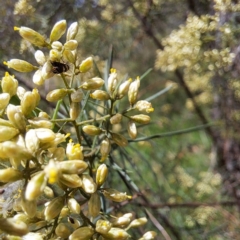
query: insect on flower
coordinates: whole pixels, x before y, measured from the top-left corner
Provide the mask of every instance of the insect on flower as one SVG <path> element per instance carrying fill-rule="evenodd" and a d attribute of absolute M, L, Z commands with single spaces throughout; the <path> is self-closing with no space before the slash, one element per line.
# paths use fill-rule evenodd
<path fill-rule="evenodd" d="M 51 61 L 51 63 L 53 67 L 52 72 L 55 74 L 59 74 L 65 72 L 67 72 L 69 70 L 69 66 L 65 63 L 58 62 L 54 61 Z"/>

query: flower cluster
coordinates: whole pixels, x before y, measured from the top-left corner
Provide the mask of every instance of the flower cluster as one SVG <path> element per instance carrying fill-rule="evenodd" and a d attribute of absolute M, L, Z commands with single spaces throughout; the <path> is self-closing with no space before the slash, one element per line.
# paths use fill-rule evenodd
<path fill-rule="evenodd" d="M 52 118 L 45 112 L 38 108 L 40 97 L 38 90 L 27 91 L 18 85 L 18 81 L 7 72 L 1 81 L 0 108 L 0 158 L 3 163 L 0 172 L 0 182 L 4 184 L 3 191 L 14 184 L 18 186 L 19 191 L 13 190 L 10 195 L 14 196 L 11 202 L 12 206 L 0 203 L 2 215 L 0 222 L 0 229 L 11 239 L 45 239 L 130 239 L 128 229 L 144 225 L 147 221 L 146 217 L 135 219 L 132 213 L 127 213 L 120 217 L 107 216 L 102 210 L 102 202 L 106 199 L 116 202 L 128 201 L 132 198 L 126 193 L 107 186 L 107 177 L 109 168 L 105 162 L 111 154 L 112 144 L 124 147 L 128 145 L 128 138 L 113 130 L 114 124 L 119 124 L 123 118 L 128 119 L 128 136 L 134 140 L 137 136 L 137 124 L 149 124 L 150 118 L 147 114 L 153 111 L 152 104 L 144 100 L 136 101 L 140 85 L 139 76 L 135 80 L 119 81 L 116 69 L 111 69 L 105 89 L 104 85 L 105 81 L 99 76 L 95 76 L 79 83 L 78 76 L 87 76 L 93 67 L 93 58 L 89 57 L 84 60 L 80 61 L 77 52 L 78 43 L 75 39 L 78 31 L 78 23 L 72 23 L 68 29 L 66 21 L 62 20 L 55 24 L 48 40 L 39 33 L 27 27 L 15 28 L 25 40 L 37 47 L 47 49 L 48 55 L 39 49 L 35 53 L 35 58 L 39 66 L 35 66 L 25 60 L 13 59 L 5 63 L 8 67 L 20 72 L 29 72 L 34 71 L 33 82 L 38 85 L 44 84 L 46 80 L 57 74 L 61 76 L 65 87 L 52 90 L 46 96 L 47 101 L 52 102 L 65 103 L 68 116 L 63 119 L 57 119 L 55 113 Z M 88 102 L 89 97 L 105 103 L 106 114 L 99 118 L 83 120 L 84 108 Z M 115 106 L 127 94 L 129 102 L 129 108 L 117 113 Z M 141 239 L 154 239 L 157 233 L 150 231 L 143 235 Z M 63 45 L 59 40 L 67 31 L 66 41 Z M 70 136 L 69 131 L 74 133 L 71 140 Z M 136 111 L 145 113 L 131 114 Z M 91 136 L 96 138 L 92 141 Z"/>

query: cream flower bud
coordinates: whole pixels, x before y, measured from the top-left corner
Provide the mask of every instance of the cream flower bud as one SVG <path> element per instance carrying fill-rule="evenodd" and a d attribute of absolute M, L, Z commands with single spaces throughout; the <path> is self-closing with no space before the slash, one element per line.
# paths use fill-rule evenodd
<path fill-rule="evenodd" d="M 102 132 L 103 131 L 99 128 L 93 125 L 87 125 L 83 127 L 82 130 L 87 134 L 93 136 L 100 135 Z"/>
<path fill-rule="evenodd" d="M 105 234 L 102 234 L 103 237 L 107 239 L 112 239 L 125 240 L 129 239 L 130 235 L 124 230 L 119 228 L 111 228 L 109 232 Z"/>
<path fill-rule="evenodd" d="M 2 91 L 3 93 L 7 93 L 11 96 L 15 95 L 17 91 L 18 85 L 18 81 L 14 78 L 15 77 L 8 74 L 10 73 L 6 72 L 4 77 L 2 79 L 1 83 Z"/>
<path fill-rule="evenodd" d="M 19 180 L 23 178 L 22 172 L 21 172 L 18 170 L 11 168 L 8 168 L 4 169 L 0 169 L 0 182 L 13 182 Z"/>
<path fill-rule="evenodd" d="M 21 221 L 28 224 L 30 219 L 29 218 L 26 214 L 22 213 L 18 213 L 12 218 L 17 221 Z"/>
<path fill-rule="evenodd" d="M 140 114 L 139 115 L 135 115 L 130 117 L 131 120 L 137 123 L 142 124 L 148 124 L 150 121 L 151 120 L 149 116 L 148 115 Z"/>
<path fill-rule="evenodd" d="M 155 238 L 157 235 L 157 233 L 153 231 L 149 231 L 147 232 L 142 236 L 141 240 L 151 240 L 155 239 Z"/>
<path fill-rule="evenodd" d="M 124 201 L 128 199 L 131 199 L 132 197 L 127 195 L 126 193 L 123 193 L 116 190 L 114 189 L 109 188 L 102 190 L 103 195 L 107 198 L 111 200 L 116 202 L 120 202 Z"/>
<path fill-rule="evenodd" d="M 21 101 L 21 107 L 22 113 L 26 116 L 30 115 L 31 113 L 35 108 L 38 104 L 40 99 L 40 96 L 37 89 L 33 89 L 32 92 L 27 91 L 24 95 Z"/>
<path fill-rule="evenodd" d="M 124 228 L 128 226 L 131 221 L 132 217 L 133 217 L 131 213 L 127 213 L 113 221 L 113 226 L 118 227 Z"/>
<path fill-rule="evenodd" d="M 17 135 L 19 134 L 19 130 L 13 127 L 5 126 L 0 126 L 0 142 L 2 142 L 7 141 L 11 139 Z"/>
<path fill-rule="evenodd" d="M 139 111 L 145 111 L 147 113 L 153 112 L 154 110 L 154 108 L 153 108 L 151 103 L 147 101 L 143 100 L 141 100 L 137 102 L 134 107 L 136 109 Z"/>
<path fill-rule="evenodd" d="M 131 139 L 136 139 L 137 135 L 137 128 L 135 122 L 134 123 L 131 119 L 128 123 L 128 129 L 127 127 L 128 133 Z"/>
<path fill-rule="evenodd" d="M 82 89 L 79 89 L 71 93 L 71 98 L 72 102 L 81 102 L 83 98 L 83 93 Z"/>
<path fill-rule="evenodd" d="M 58 197 L 57 197 L 50 202 L 46 207 L 44 211 L 44 215 L 46 220 L 49 221 L 53 219 L 59 215 L 64 205 L 64 197 L 62 196 Z"/>
<path fill-rule="evenodd" d="M 101 164 L 98 168 L 96 174 L 96 182 L 98 186 L 99 187 L 103 185 L 103 184 L 106 180 L 108 173 L 108 169 L 106 165 L 105 164 Z"/>
<path fill-rule="evenodd" d="M 25 141 L 27 150 L 34 156 L 35 156 L 35 154 L 39 149 L 40 144 L 40 140 L 37 136 L 35 129 L 31 129 L 26 133 L 25 137 Z"/>
<path fill-rule="evenodd" d="M 41 71 L 40 69 L 36 71 L 33 76 L 33 80 L 32 78 L 34 84 L 39 85 L 40 86 L 44 84 L 45 80 L 42 75 L 42 69 Z"/>
<path fill-rule="evenodd" d="M 42 66 L 46 62 L 46 58 L 44 54 L 41 50 L 37 50 L 34 55 L 36 60 L 38 64 Z"/>
<path fill-rule="evenodd" d="M 63 45 L 62 43 L 58 41 L 53 41 L 55 42 L 52 42 L 51 46 L 53 46 L 51 47 L 59 52 L 61 52 L 62 51 Z"/>
<path fill-rule="evenodd" d="M 65 49 L 63 52 L 63 56 L 64 60 L 65 60 L 71 63 L 75 63 L 75 58 L 76 60 L 75 55 L 72 51 Z"/>
<path fill-rule="evenodd" d="M 50 61 L 55 62 L 53 61 L 58 61 L 56 62 L 60 61 L 61 56 L 61 52 L 55 49 L 51 49 L 49 53 L 49 57 Z"/>
<path fill-rule="evenodd" d="M 130 84 L 128 93 L 128 97 L 130 105 L 133 106 L 133 105 L 136 101 L 137 100 L 138 90 L 140 86 L 140 81 L 139 77 L 137 78 L 136 79 L 136 80 Z"/>
<path fill-rule="evenodd" d="M 22 191 L 21 196 L 21 205 L 22 209 L 25 213 L 26 214 L 31 218 L 33 218 L 35 216 L 37 209 L 37 204 L 36 200 L 30 201 L 29 201 L 25 198 L 25 194 L 24 191 Z"/>
<path fill-rule="evenodd" d="M 122 114 L 118 113 L 114 115 L 110 118 L 110 123 L 113 124 L 119 124 L 122 120 Z"/>
<path fill-rule="evenodd" d="M 101 158 L 100 162 L 106 161 L 105 160 L 108 156 L 111 150 L 111 144 L 109 139 L 107 138 L 103 140 L 102 141 L 100 147 Z"/>
<path fill-rule="evenodd" d="M 51 78 L 54 74 L 52 70 L 52 65 L 50 61 L 46 61 L 43 66 L 42 69 L 42 78 L 45 80 Z"/>
<path fill-rule="evenodd" d="M 50 142 L 54 140 L 56 136 L 54 132 L 52 130 L 44 128 L 37 128 L 39 129 L 35 129 L 36 135 L 40 141 L 42 143 L 46 143 Z"/>
<path fill-rule="evenodd" d="M 61 36 L 65 33 L 66 29 L 66 20 L 62 20 L 60 21 L 59 21 L 56 23 L 52 29 L 50 36 L 50 40 L 51 42 L 56 41 L 61 38 Z"/>
<path fill-rule="evenodd" d="M 84 174 L 81 176 L 82 182 L 82 187 L 86 193 L 90 193 L 90 194 L 94 193 L 97 189 L 97 185 L 96 184 L 93 180 L 92 177 L 86 174 Z"/>
<path fill-rule="evenodd" d="M 92 194 L 89 201 L 88 202 L 89 215 L 95 218 L 96 217 L 99 215 L 101 207 L 101 204 L 100 197 L 97 191 L 96 192 Z"/>
<path fill-rule="evenodd" d="M 79 115 L 81 111 L 80 104 L 77 102 L 71 102 L 70 107 L 69 113 L 70 117 L 72 120 L 76 120 Z"/>
<path fill-rule="evenodd" d="M 92 228 L 88 227 L 81 227 L 76 230 L 69 236 L 69 240 L 87 240 L 91 239 L 92 235 L 93 237 L 94 231 Z"/>
<path fill-rule="evenodd" d="M 113 133 L 111 133 L 112 139 L 118 146 L 122 147 L 126 147 L 128 145 L 128 141 L 123 135 L 116 133 L 111 132 Z"/>
<path fill-rule="evenodd" d="M 56 235 L 61 238 L 66 239 L 68 238 L 71 233 L 70 226 L 64 223 L 59 223 L 55 230 Z"/>
<path fill-rule="evenodd" d="M 67 41 L 64 45 L 64 48 L 68 50 L 72 51 L 76 49 L 78 45 L 78 42 L 75 40 L 71 40 Z"/>
<path fill-rule="evenodd" d="M 83 160 L 82 148 L 80 144 L 74 144 L 71 139 L 67 145 L 66 152 L 66 154 L 68 159 L 71 160 L 80 159 L 78 160 Z"/>
<path fill-rule="evenodd" d="M 82 186 L 82 179 L 76 174 L 63 174 L 59 176 L 59 182 L 64 185 L 71 188 L 77 188 Z"/>
<path fill-rule="evenodd" d="M 9 119 L 14 125 L 14 126 L 20 130 L 20 132 L 25 133 L 26 129 L 26 123 L 25 118 L 21 110 L 20 111 L 20 106 L 15 106 L 11 104 L 9 104 L 7 108 L 7 114 Z"/>
<path fill-rule="evenodd" d="M 87 72 L 88 71 L 92 68 L 93 64 L 93 60 L 92 57 L 89 57 L 87 58 L 81 62 L 81 63 L 79 67 L 80 72 L 83 73 Z"/>
<path fill-rule="evenodd" d="M 84 172 L 87 169 L 88 165 L 87 163 L 81 160 L 67 160 L 65 161 L 59 162 L 59 168 L 62 173 L 69 174 L 80 174 Z"/>
<path fill-rule="evenodd" d="M 28 121 L 33 128 L 45 128 L 52 129 L 53 125 L 53 123 L 49 120 L 39 117 L 36 117 L 32 119 L 28 119 Z"/>
<path fill-rule="evenodd" d="M 68 208 L 70 209 L 71 213 L 80 214 L 80 210 L 81 210 L 79 203 L 73 198 L 69 198 L 71 199 L 68 199 Z"/>
<path fill-rule="evenodd" d="M 22 99 L 26 91 L 23 87 L 19 86 L 17 88 L 17 95 L 21 101 L 21 99 Z"/>
<path fill-rule="evenodd" d="M 9 102 L 10 98 L 10 94 L 8 93 L 1 93 L 0 96 L 0 110 L 4 110 L 7 106 Z"/>
<path fill-rule="evenodd" d="M 16 220 L 13 218 L 0 218 L 0 230 L 11 235 L 20 236 L 26 235 L 28 233 L 28 229 L 27 225 L 23 222 L 18 220 Z"/>
<path fill-rule="evenodd" d="M 68 93 L 69 92 L 68 89 L 61 88 L 63 89 L 56 89 L 51 91 L 47 94 L 46 99 L 47 101 L 52 102 L 58 101 L 64 98 Z"/>
<path fill-rule="evenodd" d="M 110 98 L 109 94 L 105 91 L 101 90 L 96 90 L 90 94 L 90 97 L 97 100 L 104 101 L 109 100 Z"/>
<path fill-rule="evenodd" d="M 44 189 L 43 193 L 45 197 L 49 198 L 53 198 L 54 197 L 54 193 L 52 189 L 50 187 L 46 186 Z"/>
<path fill-rule="evenodd" d="M 130 223 L 129 227 L 137 227 L 145 225 L 147 222 L 148 221 L 147 218 L 143 217 L 144 218 L 139 218 L 134 220 Z"/>
<path fill-rule="evenodd" d="M 108 233 L 112 226 L 112 225 L 109 221 L 100 219 L 96 222 L 96 231 L 101 234 L 105 234 Z"/>
<path fill-rule="evenodd" d="M 10 61 L 6 62 L 3 63 L 8 66 L 8 67 L 20 72 L 29 72 L 33 71 L 37 69 L 38 68 L 34 66 L 28 62 L 23 60 L 17 59 L 11 59 Z"/>
<path fill-rule="evenodd" d="M 122 98 L 128 93 L 129 87 L 132 81 L 131 77 L 130 79 L 129 79 L 121 84 L 120 85 L 118 89 L 117 95 L 117 99 L 121 99 Z"/>
<path fill-rule="evenodd" d="M 45 39 L 42 35 L 35 31 L 27 27 L 23 27 L 17 28 L 19 27 L 14 27 L 15 32 L 17 30 L 18 30 L 20 35 L 26 40 L 33 44 L 34 45 L 40 47 L 44 47 L 48 46 L 48 44 L 45 40 Z"/>
<path fill-rule="evenodd" d="M 83 83 L 80 87 L 85 90 L 95 90 L 99 88 L 104 84 L 104 80 L 100 78 L 96 77 L 91 79 L 90 79 Z"/>
<path fill-rule="evenodd" d="M 68 29 L 67 34 L 67 38 L 66 36 L 67 41 L 74 39 L 76 37 L 78 30 L 78 24 L 79 23 L 75 22 L 71 24 Z"/>
<path fill-rule="evenodd" d="M 37 199 L 42 193 L 46 185 L 47 181 L 46 177 L 44 172 L 39 172 L 29 181 L 27 187 L 26 186 L 25 196 L 26 200 L 32 201 Z"/>
<path fill-rule="evenodd" d="M 112 67 L 111 71 L 110 75 L 109 75 L 107 83 L 108 87 L 108 92 L 109 90 L 110 94 L 114 94 L 112 93 L 114 92 L 116 88 L 118 83 L 116 69 L 113 69 Z"/>

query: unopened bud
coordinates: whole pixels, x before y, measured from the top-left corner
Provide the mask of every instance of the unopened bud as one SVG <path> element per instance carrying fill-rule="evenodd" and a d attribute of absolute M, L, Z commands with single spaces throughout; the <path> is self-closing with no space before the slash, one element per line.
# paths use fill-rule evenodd
<path fill-rule="evenodd" d="M 100 219 L 96 222 L 96 231 L 101 234 L 105 234 L 108 233 L 112 226 L 112 225 L 109 221 Z"/>
<path fill-rule="evenodd" d="M 25 193 L 26 192 L 22 191 L 21 198 L 21 202 L 22 210 L 31 218 L 33 218 L 35 216 L 37 209 L 37 204 L 36 200 L 28 201 L 25 197 Z"/>
<path fill-rule="evenodd" d="M 82 179 L 76 174 L 62 174 L 59 178 L 60 183 L 61 183 L 68 187 L 73 188 L 81 187 L 82 185 Z"/>
<path fill-rule="evenodd" d="M 14 27 L 15 32 L 17 30 L 18 30 L 20 35 L 26 40 L 33 44 L 34 45 L 40 47 L 44 47 L 48 46 L 47 42 L 46 42 L 44 37 L 42 35 L 35 31 L 27 27 L 23 27 L 17 28 L 19 27 Z"/>
<path fill-rule="evenodd" d="M 33 71 L 37 69 L 38 68 L 34 66 L 28 62 L 23 60 L 17 59 L 11 59 L 10 61 L 6 62 L 3 63 L 8 66 L 8 67 L 20 72 L 29 72 Z"/>
<path fill-rule="evenodd" d="M 23 175 L 21 171 L 20 173 L 20 171 L 13 168 L 7 168 L 5 169 L 0 169 L 0 182 L 13 182 L 19 180 L 23 178 Z"/>
<path fill-rule="evenodd" d="M 43 66 L 41 72 L 42 74 L 42 78 L 45 80 L 51 78 L 54 74 L 52 70 L 52 65 L 50 61 L 46 61 Z"/>
<path fill-rule="evenodd" d="M 133 106 L 135 103 L 137 99 L 138 91 L 138 90 L 140 86 L 140 81 L 139 76 L 135 81 L 130 84 L 128 93 L 128 97 L 130 105 Z"/>
<path fill-rule="evenodd" d="M 19 134 L 19 130 L 17 128 L 6 126 L 0 126 L 0 142 L 4 142 L 5 141 L 10 140 L 14 137 Z"/>
<path fill-rule="evenodd" d="M 103 140 L 102 141 L 100 147 L 101 158 L 100 162 L 104 162 L 105 160 L 108 156 L 111 150 L 111 144 L 109 139 L 107 138 Z"/>
<path fill-rule="evenodd" d="M 68 238 L 71 233 L 70 226 L 64 223 L 59 223 L 55 230 L 56 235 L 61 238 L 66 239 Z"/>
<path fill-rule="evenodd" d="M 153 231 L 149 231 L 147 232 L 142 236 L 141 240 L 151 240 L 155 239 L 155 238 L 157 235 L 157 233 Z"/>
<path fill-rule="evenodd" d="M 54 43 L 53 41 L 51 45 L 52 47 L 52 48 L 60 52 L 62 51 L 63 45 L 62 43 L 58 41 L 54 41 Z"/>
<path fill-rule="evenodd" d="M 63 58 L 67 61 L 71 63 L 74 63 L 75 61 L 75 55 L 71 50 L 65 49 L 63 53 Z"/>
<path fill-rule="evenodd" d="M 124 201 L 128 199 L 131 199 L 132 197 L 127 195 L 126 193 L 123 193 L 116 190 L 114 189 L 109 188 L 102 190 L 103 195 L 107 198 L 111 200 L 116 202 L 120 202 Z"/>
<path fill-rule="evenodd" d="M 132 81 L 131 77 L 130 79 L 124 82 L 119 86 L 117 94 L 117 98 L 120 99 L 122 98 L 128 93 L 129 87 Z"/>
<path fill-rule="evenodd" d="M 0 111 L 5 109 L 7 106 L 9 102 L 10 98 L 10 94 L 8 93 L 1 93 L 0 96 Z"/>
<path fill-rule="evenodd" d="M 128 145 L 128 141 L 123 135 L 116 133 L 111 132 L 113 133 L 111 133 L 112 139 L 118 146 L 122 147 L 126 147 Z"/>
<path fill-rule="evenodd" d="M 68 206 L 71 212 L 72 213 L 79 214 L 81 209 L 79 204 L 74 198 L 70 198 L 69 200 L 68 198 Z"/>
<path fill-rule="evenodd" d="M 84 172 L 87 169 L 88 165 L 87 163 L 81 160 L 67 160 L 65 161 L 59 162 L 59 167 L 61 172 L 67 174 L 80 174 Z"/>
<path fill-rule="evenodd" d="M 42 69 L 41 71 L 40 69 L 36 71 L 33 76 L 33 80 L 32 78 L 34 84 L 39 85 L 39 86 L 44 84 L 45 80 L 42 75 Z"/>
<path fill-rule="evenodd" d="M 26 224 L 24 222 L 17 220 L 16 220 L 13 218 L 0 218 L 0 230 L 7 233 L 11 235 L 20 236 L 26 235 L 28 233 L 28 229 Z"/>
<path fill-rule="evenodd" d="M 25 93 L 21 101 L 21 107 L 22 113 L 26 116 L 30 115 L 33 110 L 35 109 L 39 102 L 40 98 L 40 96 L 37 89 L 33 89 L 32 93 L 31 91 L 30 93 L 29 91 Z"/>
<path fill-rule="evenodd" d="M 72 51 L 76 49 L 78 45 L 78 42 L 75 40 L 71 40 L 67 41 L 64 45 L 64 48 L 68 50 Z"/>
<path fill-rule="evenodd" d="M 143 100 L 141 100 L 137 102 L 134 107 L 136 109 L 139 111 L 145 111 L 147 113 L 153 112 L 154 110 L 154 108 L 153 108 L 151 103 L 147 101 Z"/>
<path fill-rule="evenodd" d="M 49 58 L 51 62 L 59 62 L 61 57 L 61 52 L 55 49 L 51 49 L 49 53 Z"/>
<path fill-rule="evenodd" d="M 111 71 L 110 75 L 109 75 L 107 83 L 108 85 L 108 91 L 111 93 L 109 94 L 113 94 L 116 88 L 118 83 L 116 69 L 113 69 L 112 67 Z"/>
<path fill-rule="evenodd" d="M 134 123 L 131 119 L 128 124 L 128 130 L 127 128 L 128 132 L 128 133 L 131 139 L 135 139 L 137 136 L 137 128 L 135 122 Z"/>
<path fill-rule="evenodd" d="M 88 202 L 88 207 L 90 216 L 94 217 L 94 218 L 98 216 L 100 212 L 101 206 L 100 196 L 99 196 L 98 192 L 96 192 L 92 194 L 89 201 Z"/>
<path fill-rule="evenodd" d="M 44 211 L 45 218 L 48 222 L 49 221 L 53 219 L 59 215 L 64 205 L 64 197 L 62 196 L 58 197 L 57 197 L 50 202 L 46 207 Z"/>
<path fill-rule="evenodd" d="M 139 227 L 145 225 L 147 222 L 147 218 L 143 217 L 143 218 L 136 219 L 131 222 L 129 226 L 129 228 L 132 227 Z"/>
<path fill-rule="evenodd" d="M 52 129 L 53 125 L 53 123 L 49 120 L 39 117 L 36 117 L 32 119 L 28 119 L 28 121 L 33 128 L 45 128 Z"/>
<path fill-rule="evenodd" d="M 92 68 L 93 62 L 93 61 L 92 57 L 88 57 L 88 58 L 82 61 L 79 67 L 80 72 L 83 73 L 87 72 L 88 71 Z"/>
<path fill-rule="evenodd" d="M 91 194 L 95 192 L 96 192 L 97 188 L 97 186 L 93 179 L 92 178 L 92 177 L 86 174 L 84 174 L 81 176 L 82 182 L 82 187 L 86 193 L 90 193 Z"/>
<path fill-rule="evenodd" d="M 118 113 L 114 115 L 110 118 L 110 123 L 113 124 L 119 124 L 122 120 L 122 114 Z"/>
<path fill-rule="evenodd" d="M 118 228 L 111 228 L 110 231 L 109 230 L 106 234 L 102 234 L 103 237 L 107 239 L 112 239 L 125 240 L 129 239 L 130 236 L 129 235 L 125 230 Z"/>
<path fill-rule="evenodd" d="M 104 84 L 104 80 L 100 78 L 96 77 L 91 79 L 90 79 L 85 82 L 81 85 L 81 88 L 85 90 L 94 90 L 98 89 Z"/>
<path fill-rule="evenodd" d="M 83 98 L 83 93 L 82 89 L 79 89 L 71 93 L 71 98 L 72 102 L 81 102 Z"/>
<path fill-rule="evenodd" d="M 88 227 L 81 227 L 76 230 L 69 236 L 69 240 L 87 240 L 91 239 L 92 235 L 93 237 L 94 231 L 92 228 Z"/>
<path fill-rule="evenodd" d="M 124 228 L 128 226 L 131 221 L 132 217 L 132 214 L 124 214 L 124 215 L 118 218 L 114 221 L 113 222 L 113 226 L 118 227 Z"/>
<path fill-rule="evenodd" d="M 69 113 L 70 117 L 72 120 L 76 120 L 79 115 L 81 111 L 80 104 L 77 102 L 71 102 L 70 107 Z"/>
<path fill-rule="evenodd" d="M 101 90 L 96 90 L 90 94 L 90 97 L 97 100 L 104 101 L 109 100 L 110 98 L 109 94 L 105 91 Z"/>
<path fill-rule="evenodd" d="M 62 21 L 58 21 L 53 27 L 50 35 L 50 40 L 51 42 L 56 41 L 61 38 L 61 36 L 65 33 L 66 29 L 66 20 L 60 20 Z"/>
<path fill-rule="evenodd" d="M 67 41 L 74 39 L 76 37 L 78 30 L 78 24 L 79 23 L 75 22 L 71 24 L 68 29 L 67 34 L 67 38 L 66 36 Z"/>
<path fill-rule="evenodd" d="M 103 131 L 99 128 L 93 125 L 87 125 L 83 127 L 82 130 L 87 134 L 93 136 L 100 135 L 102 132 Z"/>
<path fill-rule="evenodd" d="M 45 187 L 43 192 L 45 197 L 49 198 L 53 198 L 54 197 L 54 193 L 52 189 L 48 186 Z"/>
<path fill-rule="evenodd" d="M 140 114 L 139 115 L 135 115 L 130 117 L 131 120 L 137 123 L 142 124 L 148 124 L 150 121 L 151 120 L 149 116 L 148 115 Z"/>
<path fill-rule="evenodd" d="M 106 179 L 108 174 L 108 169 L 106 165 L 107 164 L 101 164 L 98 168 L 96 174 L 96 182 L 99 187 L 102 186 Z"/>
<path fill-rule="evenodd" d="M 56 89 L 52 91 L 51 91 L 47 94 L 46 99 L 47 101 L 52 102 L 58 101 L 62 99 L 66 96 L 69 91 L 67 89 L 61 88 L 63 89 Z"/>
<path fill-rule="evenodd" d="M 3 93 L 7 93 L 11 96 L 15 95 L 17 91 L 18 85 L 18 81 L 14 78 L 15 77 L 8 74 L 10 73 L 6 72 L 4 77 L 2 79 L 1 83 L 2 91 Z"/>
<path fill-rule="evenodd" d="M 38 64 L 42 66 L 46 62 L 46 58 L 44 54 L 41 50 L 37 50 L 34 55 L 36 60 Z"/>

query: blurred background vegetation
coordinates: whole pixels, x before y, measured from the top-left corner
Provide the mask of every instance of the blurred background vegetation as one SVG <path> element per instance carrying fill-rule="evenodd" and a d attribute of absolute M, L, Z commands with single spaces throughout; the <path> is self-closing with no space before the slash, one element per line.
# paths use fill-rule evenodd
<path fill-rule="evenodd" d="M 158 239 L 180 239 L 184 240 L 199 239 L 221 240 L 226 239 L 239 239 L 240 227 L 239 213 L 240 209 L 240 114 L 239 110 L 240 88 L 240 5 L 237 0 L 87 0 L 36 0 L 8 0 L 1 4 L 0 13 L 0 70 L 2 77 L 7 69 L 1 62 L 14 58 L 20 58 L 35 63 L 33 46 L 22 40 L 18 34 L 12 30 L 14 26 L 26 26 L 34 29 L 43 34 L 49 35 L 52 26 L 59 20 L 66 19 L 69 25 L 78 20 L 80 27 L 77 38 L 80 43 L 79 59 L 84 59 L 92 54 L 100 69 L 104 69 L 110 50 L 113 49 L 113 65 L 123 77 L 128 76 L 134 78 L 143 74 L 150 69 L 152 70 L 141 82 L 140 99 L 148 98 L 163 90 L 163 94 L 151 100 L 155 110 L 152 114 L 152 123 L 146 127 L 139 129 L 139 139 L 131 142 L 128 148 L 115 154 L 119 165 L 126 170 L 120 176 L 123 180 L 122 189 L 132 193 L 133 199 L 130 204 L 118 206 L 121 212 L 133 211 L 140 217 L 146 215 L 149 219 L 148 230 L 158 231 Z M 32 87 L 32 74 L 20 75 L 14 72 L 17 79 L 26 87 Z M 43 99 L 53 83 L 49 80 L 41 92 Z M 119 176 L 112 174 L 110 181 L 119 183 Z M 150 136 L 155 136 L 155 138 L 145 139 Z"/>

